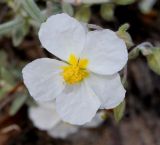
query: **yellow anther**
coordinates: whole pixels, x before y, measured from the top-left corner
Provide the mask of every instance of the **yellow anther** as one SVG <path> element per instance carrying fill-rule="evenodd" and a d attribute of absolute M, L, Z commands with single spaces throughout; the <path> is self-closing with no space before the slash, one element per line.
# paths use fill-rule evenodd
<path fill-rule="evenodd" d="M 75 55 L 71 54 L 68 61 L 69 63 L 69 65 L 65 66 L 62 67 L 63 71 L 61 74 L 62 74 L 63 78 L 67 84 L 73 84 L 81 82 L 81 81 L 89 75 L 89 73 L 86 69 L 88 64 L 88 60 L 86 59 L 78 59 Z"/>

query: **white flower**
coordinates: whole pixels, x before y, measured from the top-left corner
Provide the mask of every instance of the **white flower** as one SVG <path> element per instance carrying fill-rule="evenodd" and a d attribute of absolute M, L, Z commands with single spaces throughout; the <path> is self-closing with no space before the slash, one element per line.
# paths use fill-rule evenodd
<path fill-rule="evenodd" d="M 98 112 L 92 120 L 92 121 L 87 123 L 82 127 L 91 128 L 95 128 L 102 124 L 104 121 L 105 120 L 101 118 L 106 115 L 104 111 L 100 111 L 102 112 Z"/>
<path fill-rule="evenodd" d="M 75 2 L 75 4 L 78 3 L 76 4 L 83 3 L 89 4 L 96 3 L 102 3 L 111 2 L 111 0 L 62 0 L 65 2 L 74 4 Z"/>
<path fill-rule="evenodd" d="M 126 92 L 121 83 L 120 77 L 118 73 L 124 66 L 128 59 L 128 55 L 125 42 L 116 35 L 116 33 L 108 29 L 92 31 L 87 32 L 83 25 L 73 18 L 63 13 L 64 14 L 59 14 L 49 17 L 47 21 L 40 26 L 39 37 L 44 48 L 64 61 L 46 58 L 37 59 L 26 66 L 23 70 L 23 74 L 24 82 L 33 98 L 39 102 L 51 101 L 56 99 L 56 109 L 60 116 L 63 120 L 72 124 L 82 125 L 90 121 L 95 115 L 98 109 L 110 109 L 115 107 L 121 103 L 124 99 Z"/>
<path fill-rule="evenodd" d="M 155 4 L 157 0 L 142 0 L 138 3 L 140 4 L 138 5 L 140 9 L 143 13 L 147 13 L 151 11 L 151 10 Z"/>
<path fill-rule="evenodd" d="M 55 104 L 54 102 L 49 102 L 51 103 L 46 102 L 48 103 L 38 104 L 38 106 L 30 107 L 28 111 L 29 115 L 29 117 L 32 121 L 35 126 L 41 130 L 46 131 L 51 136 L 55 138 L 65 138 L 74 133 L 78 132 L 79 128 L 76 126 L 71 125 L 67 123 L 63 122 L 59 116 L 56 111 Z M 92 121 L 84 125 L 83 127 L 88 128 L 94 128 L 98 126 L 104 121 L 101 117 L 104 113 L 105 112 L 99 112 L 101 113 L 97 113 L 93 119 L 92 120 Z"/>
<path fill-rule="evenodd" d="M 30 118 L 33 122 L 35 126 L 41 130 L 47 131 L 50 136 L 57 138 L 66 138 L 67 136 L 77 132 L 78 131 L 78 127 L 62 122 L 59 116 L 56 111 L 55 106 L 53 102 L 49 103 L 45 103 L 37 105 L 39 106 L 34 107 L 30 107 L 29 110 L 29 116 Z"/>

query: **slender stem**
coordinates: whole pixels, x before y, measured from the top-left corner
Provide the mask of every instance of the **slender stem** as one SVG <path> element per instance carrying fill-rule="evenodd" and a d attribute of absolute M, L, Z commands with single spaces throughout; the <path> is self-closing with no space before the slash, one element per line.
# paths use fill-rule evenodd
<path fill-rule="evenodd" d="M 97 25 L 91 24 L 87 24 L 87 27 L 91 29 L 102 30 L 103 30 L 103 28 Z"/>
<path fill-rule="evenodd" d="M 127 79 L 128 72 L 127 69 L 127 64 L 124 68 L 123 73 L 122 84 L 124 85 L 126 83 Z"/>

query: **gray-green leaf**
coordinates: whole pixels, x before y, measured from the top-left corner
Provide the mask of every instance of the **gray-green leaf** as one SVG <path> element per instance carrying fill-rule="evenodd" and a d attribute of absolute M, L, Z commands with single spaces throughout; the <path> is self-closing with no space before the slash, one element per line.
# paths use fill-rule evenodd
<path fill-rule="evenodd" d="M 90 7 L 83 5 L 85 6 L 81 6 L 77 11 L 75 15 L 75 18 L 79 20 L 80 21 L 85 22 L 89 22 L 91 16 L 91 12 Z"/>
<path fill-rule="evenodd" d="M 112 21 L 114 18 L 114 10 L 115 6 L 114 5 L 110 3 L 106 3 L 106 4 L 101 5 L 100 13 L 101 13 L 102 18 L 108 21 Z"/>
<path fill-rule="evenodd" d="M 118 123 L 122 118 L 124 114 L 125 108 L 125 102 L 124 100 L 121 104 L 114 109 L 114 117 L 116 122 Z"/>
<path fill-rule="evenodd" d="M 25 24 L 25 20 L 21 26 L 14 29 L 12 35 L 12 39 L 14 46 L 16 46 L 20 45 L 24 38 L 27 34 L 29 30 L 29 26 L 26 22 Z"/>
<path fill-rule="evenodd" d="M 35 0 L 22 0 L 20 1 L 25 10 L 29 15 L 30 17 L 37 21 L 41 24 L 42 23 L 46 20 L 45 16 L 43 15 L 41 11 L 37 5 L 34 1 Z"/>
<path fill-rule="evenodd" d="M 159 75 L 160 75 L 160 48 L 155 48 L 152 53 L 152 54 L 146 56 L 147 58 L 148 64 L 151 69 L 156 73 Z"/>
<path fill-rule="evenodd" d="M 27 98 L 27 96 L 25 95 L 21 95 L 17 96 L 17 97 L 13 102 L 11 105 L 9 113 L 11 115 L 15 115 L 24 104 Z"/>
<path fill-rule="evenodd" d="M 63 2 L 65 3 L 62 3 L 62 9 L 64 13 L 67 13 L 71 16 L 73 16 L 74 12 L 73 8 L 71 4 L 67 3 Z"/>
<path fill-rule="evenodd" d="M 7 34 L 15 29 L 20 26 L 21 26 L 22 22 L 22 18 L 19 17 L 15 18 L 15 19 L 0 25 L 0 36 Z"/>
<path fill-rule="evenodd" d="M 130 35 L 127 31 L 129 28 L 129 24 L 125 23 L 127 24 L 124 24 L 118 29 L 117 34 L 120 38 L 124 40 L 128 48 L 132 47 L 134 44 Z"/>

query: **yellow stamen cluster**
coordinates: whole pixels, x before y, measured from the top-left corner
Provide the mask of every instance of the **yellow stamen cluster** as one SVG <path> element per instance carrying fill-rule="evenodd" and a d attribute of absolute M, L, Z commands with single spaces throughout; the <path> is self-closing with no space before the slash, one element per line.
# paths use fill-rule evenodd
<path fill-rule="evenodd" d="M 62 73 L 61 73 L 64 79 L 67 84 L 74 84 L 80 82 L 89 75 L 89 73 L 86 69 L 88 64 L 88 59 L 78 59 L 75 55 L 71 54 L 68 61 L 69 63 L 69 65 L 65 66 L 62 67 L 63 71 Z"/>

